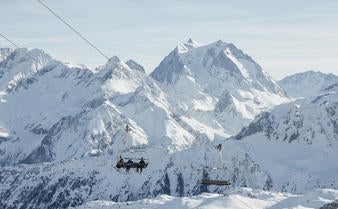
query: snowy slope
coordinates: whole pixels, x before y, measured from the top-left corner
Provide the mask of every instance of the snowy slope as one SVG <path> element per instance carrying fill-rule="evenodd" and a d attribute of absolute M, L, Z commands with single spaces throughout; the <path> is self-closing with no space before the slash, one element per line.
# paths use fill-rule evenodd
<path fill-rule="evenodd" d="M 335 85 L 326 89 L 326 94 L 314 98 L 281 105 L 273 109 L 271 113 L 265 113 L 260 115 L 234 139 L 224 141 L 222 137 L 216 138 L 214 144 L 222 142 L 224 147 L 222 153 L 226 170 L 222 171 L 213 171 L 203 167 L 219 165 L 217 153 L 210 143 L 197 144 L 183 151 L 173 152 L 163 145 L 152 142 L 146 148 L 151 165 L 141 175 L 132 171 L 126 175 L 122 171 L 118 172 L 113 168 L 118 155 L 115 149 L 118 143 L 113 143 L 112 152 L 95 158 L 91 157 L 84 157 L 74 160 L 41 164 L 4 167 L 0 172 L 1 194 L 3 198 L 0 202 L 0 206 L 9 207 L 18 204 L 24 207 L 44 208 L 49 207 L 64 207 L 81 205 L 86 202 L 96 200 L 121 202 L 155 197 L 160 194 L 165 194 L 175 196 L 188 196 L 197 195 L 203 192 L 224 192 L 229 189 L 243 186 L 263 190 L 293 193 L 283 194 L 267 192 L 253 191 L 244 195 L 236 193 L 231 194 L 229 200 L 224 202 L 216 198 L 209 201 L 204 199 L 210 195 L 182 199 L 163 196 L 158 199 L 163 202 L 163 207 L 183 204 L 197 199 L 201 201 L 200 206 L 211 206 L 216 204 L 225 207 L 230 207 L 236 204 L 243 208 L 245 204 L 275 208 L 285 208 L 300 207 L 316 208 L 337 198 L 336 191 L 328 190 L 312 190 L 322 188 L 329 188 L 338 189 L 338 181 L 336 161 L 338 152 L 335 134 L 335 128 L 337 100 L 337 89 Z M 199 180 L 203 177 L 214 179 L 230 179 L 232 183 L 231 188 L 207 187 L 200 185 Z M 119 207 L 124 206 L 128 203 L 92 202 L 83 207 Z M 131 208 L 136 205 L 142 207 L 145 202 L 155 204 L 144 207 L 157 207 L 157 200 L 145 200 L 134 203 L 129 203 Z M 314 137 L 309 140 L 304 130 L 311 130 L 315 132 Z M 278 137 L 282 133 L 290 134 L 286 139 Z M 39 196 L 38 200 L 32 199 L 30 195 Z M 162 197 L 171 199 L 166 202 Z M 245 203 L 239 204 L 238 198 Z M 294 133 L 300 133 L 295 139 Z M 273 122 L 267 122 L 272 118 Z"/>
<path fill-rule="evenodd" d="M 332 188 L 337 189 L 337 179 L 333 176 L 338 172 L 331 172 L 330 167 L 334 169 L 335 164 L 327 160 L 335 161 L 337 151 L 333 150 L 329 156 L 322 159 L 329 164 L 313 171 L 314 166 L 305 169 L 299 165 L 304 159 L 293 153 L 305 146 L 290 148 L 290 144 L 284 142 L 285 147 L 278 143 L 273 150 L 271 143 L 264 147 L 264 143 L 258 142 L 258 146 L 254 147 L 244 140 L 229 140 L 223 143 L 225 149 L 223 150 L 224 162 L 223 166 L 227 166 L 228 170 L 212 171 L 202 166 L 215 166 L 219 165 L 217 153 L 213 147 L 207 144 L 196 146 L 181 152 L 172 153 L 156 146 L 149 146 L 146 151 L 151 164 L 141 175 L 132 170 L 128 175 L 122 170 L 118 172 L 114 167 L 118 153 L 96 157 L 86 157 L 68 161 L 6 167 L 2 167 L 0 174 L 1 193 L 0 206 L 4 208 L 18 206 L 25 208 L 56 208 L 81 205 L 88 201 L 101 200 L 122 202 L 147 198 L 153 198 L 161 194 L 176 196 L 188 196 L 197 195 L 203 192 L 226 192 L 230 189 L 242 186 L 263 190 L 291 192 L 300 194 L 305 194 L 316 188 Z M 214 179 L 228 179 L 232 180 L 232 186 L 223 188 L 212 186 L 208 187 L 201 185 L 198 181 L 203 177 Z M 283 207 L 306 202 L 311 198 L 307 197 L 298 201 L 292 198 L 284 202 L 280 200 Z M 295 157 L 293 161 L 280 154 L 277 149 L 286 150 L 290 149 L 290 158 Z M 252 203 L 257 204 L 256 200 L 242 197 L 246 204 Z M 264 205 L 273 204 L 265 199 L 260 202 Z M 337 198 L 332 196 L 325 201 L 329 202 Z M 312 197 L 319 197 L 320 193 L 313 193 Z M 302 164 L 307 167 L 311 162 Z M 209 205 L 214 203 L 206 201 Z M 265 193 L 268 197 L 270 192 Z M 196 199 L 193 197 L 185 199 Z M 310 179 L 309 174 L 313 175 Z"/>
<path fill-rule="evenodd" d="M 188 151 L 172 153 L 156 146 L 149 146 L 147 150 L 147 156 L 150 160 L 150 165 L 141 175 L 132 170 L 127 175 L 124 170 L 118 171 L 114 168 L 118 153 L 96 157 L 86 157 L 68 161 L 6 167 L 2 167 L 0 174 L 1 193 L 0 206 L 2 208 L 23 206 L 23 208 L 61 208 L 78 205 L 88 201 L 100 199 L 105 200 L 119 201 L 136 200 L 155 197 L 160 194 L 165 194 L 179 196 L 191 196 L 203 192 L 223 190 L 227 188 L 212 187 L 208 188 L 199 184 L 199 180 L 204 176 L 212 178 L 232 178 L 233 186 L 248 186 L 261 189 L 268 188 L 269 176 L 246 155 L 237 148 L 237 154 L 224 152 L 229 170 L 225 172 L 213 172 L 203 169 L 203 165 L 216 166 L 217 158 L 214 149 L 209 146 L 200 146 L 192 148 Z M 232 145 L 235 151 L 236 146 Z M 30 198 L 34 196 L 39 198 Z"/>
<path fill-rule="evenodd" d="M 1 117 L 0 128 L 9 135 L 4 139 L 0 145 L 0 150 L 4 153 L 1 157 L 1 164 L 16 163 L 22 160 L 41 144 L 43 140 L 51 131 L 54 125 L 80 110 L 85 101 L 74 89 L 76 85 L 72 84 L 69 81 L 65 86 L 63 80 L 73 80 L 77 76 L 83 75 L 81 69 L 76 69 L 72 72 L 68 72 L 69 68 L 55 61 L 42 68 L 38 71 L 30 74 L 16 82 L 11 89 L 6 90 L 7 94 L 3 95 L 0 105 L 0 113 Z"/>
<path fill-rule="evenodd" d="M 226 209 L 260 209 L 264 208 L 268 209 L 289 208 L 301 208 L 303 209 L 318 208 L 329 202 L 338 198 L 338 191 L 326 189 L 324 190 L 315 190 L 302 195 L 295 195 L 287 193 L 277 193 L 241 188 L 235 191 L 229 192 L 225 195 L 205 193 L 197 196 L 179 198 L 166 195 L 161 195 L 153 199 L 148 199 L 137 201 L 119 203 L 99 200 L 90 202 L 75 208 L 82 209 L 113 209 L 117 208 L 136 209 L 140 208 L 149 209 L 157 208 L 162 209 L 170 209 L 174 208 L 187 209 L 207 209 L 211 208 Z"/>
<path fill-rule="evenodd" d="M 151 77 L 160 82 L 163 89 L 168 94 L 171 107 L 178 113 L 186 116 L 201 126 L 208 126 L 215 130 L 224 129 L 223 136 L 235 134 L 238 131 L 251 120 L 261 111 L 289 100 L 275 81 L 255 62 L 247 55 L 230 43 L 225 43 L 220 40 L 205 46 L 200 46 L 190 38 L 187 43 L 177 46 L 160 64 L 151 74 Z M 212 123 L 208 122 L 211 120 L 215 121 Z"/>
<path fill-rule="evenodd" d="M 314 96 L 320 92 L 320 90 L 324 89 L 329 86 L 333 84 L 338 82 L 338 76 L 337 76 L 333 74 L 327 74 L 319 72 L 311 71 L 306 71 L 308 72 L 294 74 L 286 77 L 278 82 L 281 87 L 286 91 L 288 95 L 292 97 L 297 98 L 303 97 L 304 98 L 312 96 Z"/>

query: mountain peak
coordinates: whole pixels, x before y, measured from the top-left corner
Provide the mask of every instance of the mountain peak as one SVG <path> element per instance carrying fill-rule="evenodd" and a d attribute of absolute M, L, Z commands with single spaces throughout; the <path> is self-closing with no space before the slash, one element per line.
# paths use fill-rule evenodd
<path fill-rule="evenodd" d="M 118 58 L 120 57 L 115 56 L 111 57 L 108 61 L 108 63 L 112 63 L 115 64 L 119 62 L 120 62 L 122 61 Z"/>
<path fill-rule="evenodd" d="M 278 85 L 270 77 L 254 60 L 239 49 L 234 44 L 224 42 L 221 40 L 220 40 L 204 46 L 192 47 L 185 44 L 182 44 L 176 47 L 160 64 L 153 72 L 151 75 L 154 79 L 160 82 L 171 83 L 175 83 L 182 75 L 186 75 L 191 78 L 191 74 L 196 80 L 195 81 L 200 84 L 209 91 L 214 92 L 219 96 L 226 86 L 236 85 L 240 88 L 253 88 L 262 91 L 269 91 L 280 95 L 283 97 L 285 96 Z M 187 41 L 193 43 L 195 42 L 192 39 Z"/>
<path fill-rule="evenodd" d="M 224 42 L 220 39 L 214 43 L 217 45 L 219 45 L 219 46 L 224 44 L 226 42 Z"/>
<path fill-rule="evenodd" d="M 131 59 L 129 59 L 126 63 L 130 69 L 136 70 L 141 72 L 145 73 L 144 67 L 135 61 Z"/>
<path fill-rule="evenodd" d="M 115 68 L 120 62 L 121 64 L 121 61 L 119 57 L 115 56 L 114 56 L 112 57 L 108 60 L 108 61 L 105 66 L 105 68 Z"/>
<path fill-rule="evenodd" d="M 189 38 L 187 42 L 182 44 L 177 45 L 174 50 L 175 53 L 180 53 L 180 54 L 188 52 L 190 49 L 197 48 L 201 46 L 194 40 L 190 38 Z"/>
<path fill-rule="evenodd" d="M 184 45 L 188 47 L 194 47 L 195 48 L 199 46 L 198 42 L 197 42 L 191 38 L 188 39 L 188 40 Z"/>

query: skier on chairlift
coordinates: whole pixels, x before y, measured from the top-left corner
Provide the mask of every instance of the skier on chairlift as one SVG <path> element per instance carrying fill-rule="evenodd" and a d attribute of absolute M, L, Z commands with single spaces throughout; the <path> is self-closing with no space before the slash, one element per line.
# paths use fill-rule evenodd
<path fill-rule="evenodd" d="M 133 165 L 134 163 L 132 160 L 132 159 L 129 159 L 126 163 L 126 169 L 128 172 Z"/>
<path fill-rule="evenodd" d="M 216 147 L 216 150 L 217 148 L 220 152 L 222 149 L 222 144 L 218 144 Z"/>
<path fill-rule="evenodd" d="M 119 168 L 123 167 L 124 161 L 121 155 L 120 158 L 118 162 L 117 163 L 116 167 Z"/>
<path fill-rule="evenodd" d="M 142 156 L 137 167 L 137 172 L 142 173 L 142 170 L 143 168 L 146 164 L 143 157 Z"/>

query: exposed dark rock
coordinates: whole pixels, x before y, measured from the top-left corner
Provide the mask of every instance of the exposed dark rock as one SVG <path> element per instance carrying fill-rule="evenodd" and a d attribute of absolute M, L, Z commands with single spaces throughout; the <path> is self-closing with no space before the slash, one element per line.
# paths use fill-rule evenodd
<path fill-rule="evenodd" d="M 319 208 L 322 209 L 338 209 L 338 200 L 335 200 L 335 201 L 324 205 L 321 207 Z"/>
<path fill-rule="evenodd" d="M 233 104 L 233 99 L 231 95 L 228 91 L 224 91 L 220 97 L 218 102 L 215 106 L 215 111 L 216 113 L 220 113 L 224 111 L 227 107 Z"/>
<path fill-rule="evenodd" d="M 142 65 L 139 64 L 133 60 L 132 61 L 131 59 L 126 62 L 126 63 L 129 67 L 130 68 L 134 70 L 141 71 L 139 72 L 145 73 L 145 71 Z"/>
<path fill-rule="evenodd" d="M 239 140 L 247 136 L 252 135 L 259 132 L 263 132 L 265 129 L 268 136 L 271 135 L 272 129 L 271 124 L 273 124 L 273 119 L 271 113 L 267 112 L 261 112 L 252 123 L 250 123 L 248 127 L 244 127 L 240 132 L 240 133 L 235 136 L 234 138 Z"/>
<path fill-rule="evenodd" d="M 180 57 L 179 57 L 177 49 L 173 51 L 166 57 L 164 59 L 160 64 L 150 75 L 152 78 L 162 83 L 165 82 L 166 84 L 170 84 L 175 83 L 178 78 L 178 77 L 183 71 L 184 64 L 180 61 Z"/>

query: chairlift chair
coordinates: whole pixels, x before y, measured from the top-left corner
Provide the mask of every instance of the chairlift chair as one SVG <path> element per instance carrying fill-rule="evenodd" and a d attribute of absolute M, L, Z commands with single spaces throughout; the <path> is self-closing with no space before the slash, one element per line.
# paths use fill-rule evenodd
<path fill-rule="evenodd" d="M 129 150 L 121 150 L 119 153 L 117 160 L 116 168 L 121 169 L 119 168 L 124 168 L 128 171 L 132 168 L 140 169 L 141 170 L 147 168 L 148 164 L 149 164 L 149 160 L 146 156 L 146 152 L 143 150 L 131 149 L 127 149 Z M 132 156 L 131 153 L 135 153 L 138 155 L 136 156 Z M 120 160 L 121 159 L 123 160 L 122 164 Z M 143 163 L 140 161 L 143 160 Z"/>
<path fill-rule="evenodd" d="M 124 168 L 128 171 L 132 168 L 140 169 L 141 171 L 146 168 L 149 164 L 149 159 L 146 151 L 142 148 L 134 147 L 128 148 L 128 133 L 133 130 L 128 126 L 130 125 L 126 125 L 125 129 L 126 133 L 126 138 L 125 140 L 126 148 L 125 150 L 121 150 L 118 152 L 117 159 L 116 169 Z M 120 161 L 121 157 L 123 162 Z M 141 162 L 142 159 L 144 163 Z"/>
<path fill-rule="evenodd" d="M 141 157 L 148 165 L 149 163 L 149 159 L 146 151 L 142 149 L 139 149 L 135 148 L 137 149 L 133 149 L 121 150 L 119 151 L 117 156 L 117 160 L 118 162 L 121 156 L 124 160 L 125 161 L 131 160 L 133 161 L 137 161 L 141 160 Z"/>
<path fill-rule="evenodd" d="M 228 180 L 224 180 L 212 179 L 202 178 L 200 181 L 201 184 L 203 185 L 207 185 L 207 186 L 211 185 L 220 186 L 227 186 L 231 185 L 231 182 Z M 224 167 L 223 164 L 223 160 L 221 150 L 222 152 L 222 144 L 218 144 L 220 145 L 215 146 L 219 153 L 220 166 L 216 166 L 212 167 L 208 166 L 204 167 L 205 170 L 210 170 L 208 171 L 213 172 L 221 170 L 226 171 L 227 169 L 227 167 Z"/>
<path fill-rule="evenodd" d="M 228 180 L 213 180 L 207 179 L 203 179 L 199 182 L 203 185 L 208 185 L 223 186 L 227 186 L 231 185 L 231 182 Z"/>

